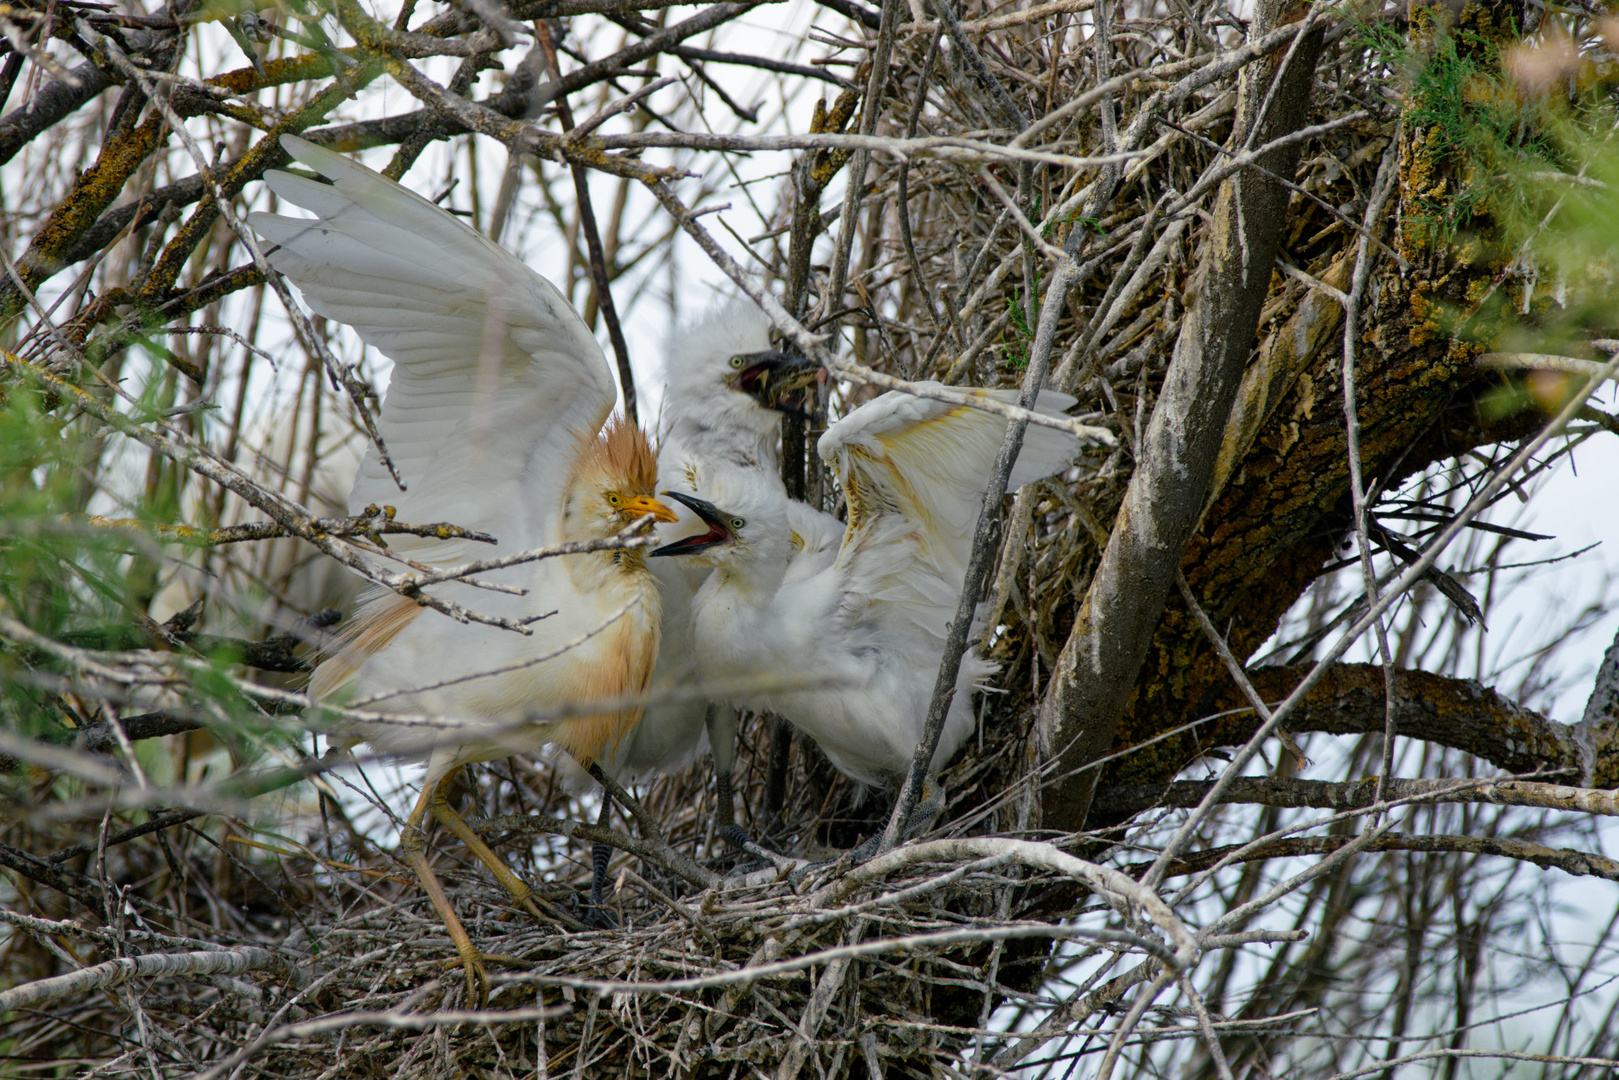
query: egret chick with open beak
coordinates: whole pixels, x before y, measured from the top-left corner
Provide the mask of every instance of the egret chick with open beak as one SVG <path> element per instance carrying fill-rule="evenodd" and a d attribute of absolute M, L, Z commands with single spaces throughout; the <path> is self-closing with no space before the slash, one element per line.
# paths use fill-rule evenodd
<path fill-rule="evenodd" d="M 661 485 L 695 495 L 712 471 L 732 468 L 749 473 L 783 500 L 790 534 L 803 566 L 814 570 L 831 563 L 843 534 L 842 521 L 807 504 L 788 500 L 779 475 L 780 422 L 783 415 L 806 416 L 825 371 L 816 363 L 772 344 L 768 316 L 750 301 L 737 299 L 722 305 L 676 334 L 668 359 L 658 458 Z M 735 755 L 736 721 L 734 710 L 702 700 L 669 698 L 661 692 L 690 687 L 699 681 L 690 641 L 691 601 L 709 569 L 685 560 L 657 560 L 652 567 L 661 584 L 664 621 L 659 657 L 652 681 L 651 703 L 637 726 L 602 763 L 605 770 L 618 777 L 637 777 L 678 768 L 692 760 L 706 728 L 714 763 L 720 834 L 738 842 L 746 839 L 735 827 L 730 784 Z M 660 536 L 668 542 L 702 526 L 688 510 L 675 525 L 659 528 Z M 598 890 L 605 873 L 606 848 L 597 848 Z"/>
<path fill-rule="evenodd" d="M 696 512 L 704 528 L 653 551 L 653 556 L 678 556 L 712 568 L 692 602 L 693 655 L 705 680 L 747 686 L 732 698 L 739 706 L 775 711 L 815 740 L 836 767 L 863 787 L 898 788 L 918 747 L 951 620 L 961 595 L 972 533 L 1005 428 L 1005 419 L 982 410 L 891 392 L 869 402 L 829 428 L 817 449 L 836 468 L 848 507 L 847 529 L 833 563 L 810 575 L 795 574 L 785 498 L 746 470 L 715 470 L 696 496 L 670 490 L 663 494 Z M 973 730 L 971 695 L 997 668 L 969 649 L 929 772 L 936 775 Z M 1049 428 L 1029 427 L 1007 490 L 1067 468 L 1082 449 L 1075 437 Z M 943 793 L 931 782 L 906 832 L 924 827 L 943 807 Z M 1074 402 L 1067 395 L 1045 392 L 1036 409 L 1057 415 Z M 1000 401 L 1016 400 L 1016 391 L 968 390 Z"/>

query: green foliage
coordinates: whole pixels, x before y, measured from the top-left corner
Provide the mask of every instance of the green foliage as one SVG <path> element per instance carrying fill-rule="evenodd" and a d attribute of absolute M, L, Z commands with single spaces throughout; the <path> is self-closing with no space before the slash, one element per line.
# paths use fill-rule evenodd
<path fill-rule="evenodd" d="M 116 613 L 122 598 L 118 563 L 129 545 L 128 538 L 101 534 L 66 517 L 84 504 L 87 493 L 81 467 L 87 456 L 85 441 L 75 425 L 61 423 L 58 411 L 45 411 L 39 395 L 23 385 L 7 386 L 0 409 L 0 519 L 5 523 L 0 535 L 0 601 L 8 612 L 44 634 L 55 634 L 85 619 L 103 618 Z"/>
<path fill-rule="evenodd" d="M 166 459 L 150 457 L 140 445 L 102 427 L 99 421 L 41 392 L 22 377 L 0 383 L 0 616 L 7 621 L 0 639 L 0 728 L 59 742 L 73 726 L 93 720 L 106 693 L 127 715 L 164 703 L 203 707 L 250 739 L 275 727 L 225 677 L 235 658 L 190 658 L 178 673 L 181 681 L 132 679 L 120 687 L 116 682 L 88 695 L 80 688 L 85 663 L 102 664 L 94 658 L 151 647 L 148 616 L 152 601 L 176 566 L 172 553 L 146 526 L 175 525 L 181 517 L 184 471 Z M 174 380 L 169 368 L 153 367 L 149 376 L 125 379 L 134 399 L 119 402 L 130 418 L 148 425 L 174 403 Z"/>
<path fill-rule="evenodd" d="M 1407 247 L 1414 250 L 1443 245 L 1451 256 L 1476 265 L 1500 267 L 1489 287 L 1473 298 L 1467 309 L 1439 313 L 1443 330 L 1500 351 L 1582 353 L 1584 341 L 1619 331 L 1619 68 L 1607 46 L 1578 24 L 1569 32 L 1551 19 L 1533 39 L 1494 41 L 1468 29 L 1436 29 L 1424 56 L 1386 25 L 1363 30 L 1364 47 L 1401 74 L 1406 87 L 1403 114 L 1409 146 L 1402 168 L 1402 226 Z M 1496 403 L 1508 411 L 1528 397 L 1518 392 Z"/>
<path fill-rule="evenodd" d="M 0 560 L 0 612 L 48 637 L 118 612 L 122 597 L 119 566 L 126 540 L 113 547 L 108 537 L 73 523 L 64 515 L 84 497 L 79 465 L 85 460 L 82 444 L 71 425 L 64 425 L 55 413 L 44 409 L 39 395 L 26 386 L 12 384 L 0 399 Z M 24 669 L 43 660 L 14 649 L 0 649 L 0 712 L 7 727 L 36 733 L 44 723 L 43 699 Z"/>

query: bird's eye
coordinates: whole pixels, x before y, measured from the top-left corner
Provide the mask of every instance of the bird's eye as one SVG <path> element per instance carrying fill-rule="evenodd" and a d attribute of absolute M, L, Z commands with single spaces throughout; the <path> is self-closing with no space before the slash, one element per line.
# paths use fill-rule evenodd
<path fill-rule="evenodd" d="M 729 525 L 734 532 L 742 529 L 747 525 L 745 519 L 738 517 L 732 517 L 729 521 Z"/>
<path fill-rule="evenodd" d="M 620 495 L 616 493 L 609 493 L 607 496 L 607 500 L 610 505 L 616 507 L 620 505 L 622 500 Z"/>
<path fill-rule="evenodd" d="M 736 355 L 730 358 L 730 366 L 734 369 L 741 369 L 744 365 L 746 361 L 745 357 L 741 355 Z"/>

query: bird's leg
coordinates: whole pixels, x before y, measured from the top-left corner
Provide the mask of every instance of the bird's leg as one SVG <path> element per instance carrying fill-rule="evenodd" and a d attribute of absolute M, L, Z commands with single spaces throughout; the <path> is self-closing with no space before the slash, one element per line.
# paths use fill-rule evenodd
<path fill-rule="evenodd" d="M 546 921 L 534 899 L 532 891 L 448 804 L 446 788 L 449 776 L 433 786 L 427 802 L 434 816 L 451 832 L 487 867 L 509 894 L 514 902 L 543 925 Z"/>
<path fill-rule="evenodd" d="M 425 857 L 425 841 L 420 825 L 441 782 L 425 785 L 401 833 L 400 848 L 401 856 L 416 874 L 422 887 L 440 916 L 462 962 L 466 977 L 469 1002 L 481 1009 L 488 1001 L 489 981 L 479 953 L 453 909 L 440 883 Z"/>
<path fill-rule="evenodd" d="M 705 726 L 708 733 L 715 775 L 717 832 L 726 841 L 747 855 L 772 865 L 779 871 L 786 871 L 798 865 L 800 861 L 785 858 L 756 844 L 747 831 L 735 822 L 733 779 L 738 718 L 736 711 L 710 702 L 705 713 Z"/>
<path fill-rule="evenodd" d="M 732 784 L 735 759 L 735 747 L 738 724 L 735 710 L 711 702 L 707 707 L 704 720 L 709 739 L 715 776 L 717 808 L 717 831 L 727 842 L 746 851 L 751 845 L 751 837 L 736 823 L 734 811 L 734 794 Z"/>
<path fill-rule="evenodd" d="M 608 929 L 616 926 L 616 920 L 603 904 L 613 846 L 601 841 L 592 844 L 592 862 L 593 870 L 588 909 L 585 915 L 585 923 L 593 928 Z M 613 798 L 604 790 L 602 806 L 598 816 L 597 826 L 605 828 L 609 823 Z"/>
<path fill-rule="evenodd" d="M 903 827 L 901 839 L 906 840 L 920 836 L 928 830 L 946 807 L 945 791 L 936 779 L 931 776 L 925 779 L 923 787 L 913 808 Z"/>
<path fill-rule="evenodd" d="M 733 801 L 734 797 L 731 773 L 716 770 L 715 777 L 717 807 L 716 812 L 717 825 L 716 832 L 726 841 L 740 848 L 745 848 L 750 841 L 748 833 L 735 820 Z"/>

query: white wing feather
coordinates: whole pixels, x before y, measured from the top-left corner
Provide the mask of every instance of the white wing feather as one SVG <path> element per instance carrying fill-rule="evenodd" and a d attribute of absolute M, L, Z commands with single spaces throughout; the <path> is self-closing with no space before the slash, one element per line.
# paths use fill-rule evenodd
<path fill-rule="evenodd" d="M 494 533 L 510 551 L 554 542 L 568 470 L 579 439 L 599 432 L 615 401 L 613 376 L 597 342 L 561 293 L 525 264 L 435 205 L 353 161 L 292 136 L 283 136 L 282 144 L 295 159 L 333 181 L 328 185 L 282 171 L 265 177 L 275 194 L 318 215 L 314 220 L 255 213 L 248 220 L 263 239 L 279 245 L 268 261 L 297 285 L 314 312 L 352 326 L 362 339 L 395 362 L 378 427 L 408 490 L 400 491 L 369 447 L 349 500 L 352 513 L 371 503 L 396 506 L 400 519 L 418 523 L 442 521 Z M 473 557 L 476 545 L 400 538 L 389 543 L 418 557 L 449 564 Z"/>
<path fill-rule="evenodd" d="M 897 514 L 921 530 L 918 538 L 942 570 L 964 572 L 978 513 L 1006 427 L 1005 418 L 985 411 L 894 391 L 883 394 L 831 426 L 817 443 L 820 456 L 835 467 L 849 506 L 850 538 L 864 521 L 886 514 Z M 1008 491 L 1062 470 L 1077 458 L 1082 444 L 1066 432 L 1033 425 L 1026 427 L 1023 448 L 1009 478 Z M 1035 411 L 1058 416 L 1076 400 L 1056 391 L 1041 391 Z M 1016 390 L 969 389 L 968 393 L 1015 405 L 1019 395 Z"/>

